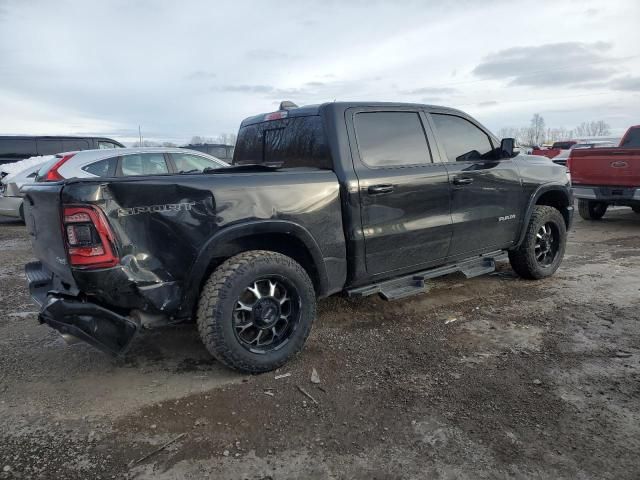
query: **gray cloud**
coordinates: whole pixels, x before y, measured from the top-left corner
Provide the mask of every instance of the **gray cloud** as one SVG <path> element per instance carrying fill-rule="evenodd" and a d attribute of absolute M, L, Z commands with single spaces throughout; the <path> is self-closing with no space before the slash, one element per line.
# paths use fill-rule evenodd
<path fill-rule="evenodd" d="M 624 77 L 615 79 L 610 82 L 610 87 L 616 90 L 627 91 L 640 92 L 640 76 L 633 77 L 631 76 Z"/>
<path fill-rule="evenodd" d="M 587 83 L 611 77 L 616 71 L 610 65 L 616 62 L 608 55 L 611 45 L 605 42 L 586 43 L 576 42 L 566 42 L 527 47 L 515 47 L 503 50 L 486 56 L 483 61 L 473 69 L 472 74 L 484 79 L 509 80 L 509 84 L 521 86 L 560 86 Z"/>

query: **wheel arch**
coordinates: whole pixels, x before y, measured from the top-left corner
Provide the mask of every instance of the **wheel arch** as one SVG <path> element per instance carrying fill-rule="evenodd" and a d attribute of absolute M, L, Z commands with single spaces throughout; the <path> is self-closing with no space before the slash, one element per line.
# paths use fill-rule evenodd
<path fill-rule="evenodd" d="M 196 304 L 199 293 L 203 285 L 213 270 L 228 258 L 243 252 L 253 250 L 268 250 L 286 255 L 297 261 L 306 271 L 313 283 L 317 296 L 321 297 L 326 295 L 328 288 L 328 281 L 326 269 L 322 253 L 316 241 L 307 229 L 300 225 L 289 221 L 273 220 L 267 220 L 244 223 L 226 228 L 209 239 L 199 253 L 190 273 L 186 297 L 185 308 L 192 311 Z"/>
<path fill-rule="evenodd" d="M 534 207 L 538 205 L 544 205 L 553 207 L 559 210 L 564 219 L 567 230 L 570 228 L 573 214 L 573 197 L 570 190 L 566 185 L 560 184 L 543 184 L 534 193 L 530 199 L 521 226 L 519 238 L 514 248 L 519 247 L 524 240 Z"/>

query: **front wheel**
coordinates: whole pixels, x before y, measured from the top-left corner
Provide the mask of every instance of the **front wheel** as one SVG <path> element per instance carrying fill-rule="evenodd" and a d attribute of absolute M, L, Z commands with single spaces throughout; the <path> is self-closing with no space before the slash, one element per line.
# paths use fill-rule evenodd
<path fill-rule="evenodd" d="M 255 250 L 242 253 L 227 260 L 214 271 L 203 288 L 198 305 L 197 322 L 200 336 L 208 351 L 217 359 L 229 367 L 248 373 L 259 373 L 273 370 L 281 366 L 292 356 L 301 350 L 311 329 L 316 313 L 316 301 L 314 287 L 306 271 L 291 258 L 275 252 Z"/>
<path fill-rule="evenodd" d="M 579 199 L 578 202 L 578 210 L 581 217 L 586 220 L 597 220 L 602 218 L 606 212 L 608 207 L 607 203 L 598 201 Z"/>
<path fill-rule="evenodd" d="M 529 223 L 525 237 L 521 245 L 515 250 L 509 251 L 509 258 L 513 269 L 519 276 L 529 279 L 540 279 L 550 276 L 558 269 L 564 254 L 566 243 L 566 227 L 562 213 L 551 206 L 535 206 Z"/>

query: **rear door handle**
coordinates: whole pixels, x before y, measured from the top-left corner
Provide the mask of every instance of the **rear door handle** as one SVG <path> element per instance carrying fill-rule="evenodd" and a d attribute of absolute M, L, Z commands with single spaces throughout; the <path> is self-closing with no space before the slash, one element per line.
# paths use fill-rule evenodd
<path fill-rule="evenodd" d="M 393 192 L 394 188 L 394 186 L 390 184 L 381 184 L 379 185 L 373 185 L 368 187 L 368 193 L 372 195 L 382 194 L 389 193 Z"/>
<path fill-rule="evenodd" d="M 465 177 L 454 177 L 453 180 L 453 184 L 456 185 L 465 185 L 472 184 L 473 182 L 473 178 Z"/>

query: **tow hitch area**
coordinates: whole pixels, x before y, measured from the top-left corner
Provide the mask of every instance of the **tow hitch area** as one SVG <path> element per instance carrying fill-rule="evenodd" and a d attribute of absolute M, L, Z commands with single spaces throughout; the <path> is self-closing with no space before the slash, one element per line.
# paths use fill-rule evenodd
<path fill-rule="evenodd" d="M 78 338 L 105 352 L 115 355 L 122 354 L 126 351 L 138 330 L 138 326 L 134 321 L 94 304 L 80 302 L 58 297 L 50 297 L 40 313 L 39 318 L 40 322 L 47 324 L 61 333 L 67 339 L 69 335 Z"/>

